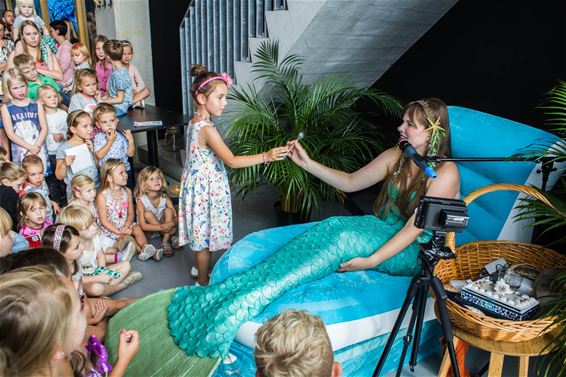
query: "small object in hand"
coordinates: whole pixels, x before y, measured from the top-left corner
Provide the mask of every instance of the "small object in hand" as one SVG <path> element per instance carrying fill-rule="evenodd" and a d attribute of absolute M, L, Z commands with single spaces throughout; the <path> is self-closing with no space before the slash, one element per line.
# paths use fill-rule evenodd
<path fill-rule="evenodd" d="M 283 160 L 287 158 L 288 155 L 293 149 L 294 148 L 297 141 L 301 141 L 304 137 L 304 131 L 300 131 L 298 135 L 295 143 L 293 143 L 289 149 L 285 154 L 283 158 Z"/>

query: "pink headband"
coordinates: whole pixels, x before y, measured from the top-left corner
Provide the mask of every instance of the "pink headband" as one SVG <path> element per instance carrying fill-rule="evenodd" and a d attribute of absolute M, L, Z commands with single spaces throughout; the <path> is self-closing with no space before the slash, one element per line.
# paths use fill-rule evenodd
<path fill-rule="evenodd" d="M 195 96 L 198 95 L 199 90 L 205 86 L 205 85 L 214 80 L 222 80 L 226 83 L 227 87 L 231 86 L 233 81 L 229 74 L 227 73 L 223 73 L 218 76 L 212 77 L 208 79 L 207 79 L 199 85 L 195 91 Z"/>
<path fill-rule="evenodd" d="M 57 225 L 54 235 L 53 246 L 53 247 L 55 250 L 59 251 L 60 245 L 62 238 L 63 232 L 65 228 L 65 224 L 63 224 Z"/>

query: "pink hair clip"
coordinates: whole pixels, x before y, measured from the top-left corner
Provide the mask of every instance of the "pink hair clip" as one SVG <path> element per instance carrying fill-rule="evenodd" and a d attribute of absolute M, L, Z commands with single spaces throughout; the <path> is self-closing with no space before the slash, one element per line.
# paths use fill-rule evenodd
<path fill-rule="evenodd" d="M 221 75 L 221 76 L 223 80 L 229 88 L 232 85 L 233 81 L 233 80 L 229 74 L 225 72 L 224 71 Z"/>

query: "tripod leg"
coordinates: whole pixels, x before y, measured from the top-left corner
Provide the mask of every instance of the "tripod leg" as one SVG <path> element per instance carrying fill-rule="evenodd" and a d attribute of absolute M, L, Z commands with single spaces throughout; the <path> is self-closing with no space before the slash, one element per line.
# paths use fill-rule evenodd
<path fill-rule="evenodd" d="M 376 368 L 373 373 L 372 377 L 378 377 L 383 367 L 392 346 L 402 323 L 411 302 L 417 291 L 418 287 L 417 281 L 420 279 L 417 277 L 415 277 L 411 280 L 407 294 L 403 303 L 400 310 L 399 314 L 393 327 L 383 352 L 380 358 Z"/>
<path fill-rule="evenodd" d="M 396 376 L 399 377 L 402 370 L 407 351 L 410 344 L 413 339 L 416 339 L 416 335 L 414 331 L 415 324 L 418 320 L 417 316 L 420 311 L 420 306 L 422 303 L 421 299 L 423 294 L 423 283 L 420 279 L 417 283 L 417 290 L 416 295 L 413 301 L 412 308 L 412 312 L 410 320 L 407 329 L 406 334 L 403 338 L 403 348 L 400 357 Z M 413 371 L 414 367 L 411 367 L 411 371 Z"/>
<path fill-rule="evenodd" d="M 452 366 L 454 377 L 460 377 L 460 375 L 455 353 L 453 336 L 451 324 L 449 319 L 445 301 L 447 297 L 443 287 L 440 281 L 436 276 L 431 276 L 431 286 L 437 298 L 437 302 L 441 325 L 447 348 Z"/>
<path fill-rule="evenodd" d="M 414 367 L 416 366 L 422 330 L 424 320 L 424 316 L 427 303 L 427 296 L 430 285 L 430 277 L 427 279 L 422 279 L 421 294 L 418 299 L 419 301 L 417 318 L 415 334 L 413 342 L 413 346 L 411 356 L 409 363 L 411 372 L 414 372 Z"/>

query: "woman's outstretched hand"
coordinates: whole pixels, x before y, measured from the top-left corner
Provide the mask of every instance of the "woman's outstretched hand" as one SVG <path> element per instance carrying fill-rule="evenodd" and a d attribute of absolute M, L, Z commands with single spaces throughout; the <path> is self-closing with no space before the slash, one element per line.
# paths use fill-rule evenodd
<path fill-rule="evenodd" d="M 364 270 L 373 268 L 375 265 L 370 258 L 357 257 L 350 260 L 340 264 L 339 272 L 346 272 Z"/>
<path fill-rule="evenodd" d="M 300 144 L 298 140 L 288 141 L 287 147 L 289 148 L 288 157 L 291 158 L 294 163 L 303 168 L 305 167 L 310 160 L 310 158 L 308 154 Z"/>

